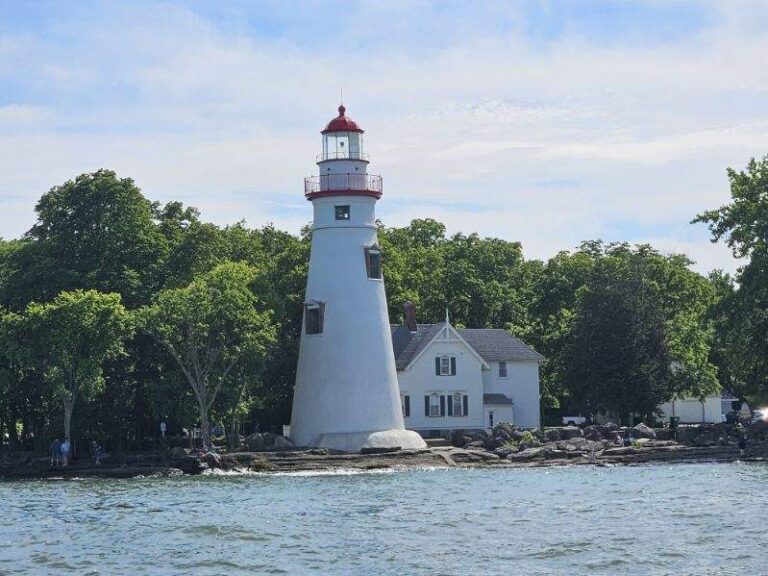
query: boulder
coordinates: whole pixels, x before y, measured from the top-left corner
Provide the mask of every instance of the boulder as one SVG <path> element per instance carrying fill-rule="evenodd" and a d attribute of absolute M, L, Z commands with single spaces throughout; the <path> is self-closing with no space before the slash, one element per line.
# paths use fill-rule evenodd
<path fill-rule="evenodd" d="M 266 440 L 265 436 L 260 433 L 255 433 L 250 435 L 245 438 L 245 443 L 248 450 L 254 452 L 263 451 L 267 449 Z"/>
<path fill-rule="evenodd" d="M 502 458 L 507 456 L 510 454 L 518 452 L 520 450 L 516 447 L 506 445 L 508 446 L 501 446 L 495 449 L 493 453 Z"/>
<path fill-rule="evenodd" d="M 582 448 L 587 445 L 588 440 L 585 438 L 580 437 L 576 437 L 569 440 L 567 442 L 571 445 L 578 448 Z"/>
<path fill-rule="evenodd" d="M 470 442 L 465 445 L 465 447 L 474 448 L 484 448 L 485 446 L 485 441 L 481 440 L 475 440 L 471 442 Z"/>
<path fill-rule="evenodd" d="M 639 423 L 632 429 L 631 433 L 634 438 L 641 438 L 654 439 L 656 438 L 656 434 L 654 430 L 643 423 Z"/>
<path fill-rule="evenodd" d="M 567 426 L 560 429 L 560 435 L 561 439 L 566 440 L 573 438 L 579 437 L 583 437 L 583 432 L 581 428 L 574 426 Z"/>
<path fill-rule="evenodd" d="M 548 451 L 544 453 L 544 459 L 559 459 L 568 458 L 569 452 L 566 450 L 555 449 L 555 450 Z"/>
<path fill-rule="evenodd" d="M 464 430 L 454 430 L 451 434 L 450 442 L 452 446 L 457 447 L 462 447 L 468 443 L 472 441 L 471 437 L 466 436 Z"/>
<path fill-rule="evenodd" d="M 588 426 L 583 429 L 584 437 L 590 440 L 596 441 L 601 440 L 605 437 L 606 430 L 604 426 L 596 424 Z"/>
<path fill-rule="evenodd" d="M 541 446 L 537 448 L 531 448 L 518 452 L 510 454 L 506 456 L 507 460 L 514 461 L 525 461 L 534 459 L 543 455 L 544 450 Z"/>
<path fill-rule="evenodd" d="M 184 448 L 180 447 L 173 447 L 169 452 L 169 457 L 172 461 L 181 459 L 187 457 L 187 452 Z"/>
<path fill-rule="evenodd" d="M 550 428 L 552 429 L 547 429 L 545 432 L 545 438 L 549 441 L 557 441 L 561 439 L 560 432 L 560 430 L 556 428 Z"/>
<path fill-rule="evenodd" d="M 612 422 L 608 422 L 602 425 L 604 428 L 606 432 L 610 432 L 619 430 L 619 426 L 616 424 Z"/>
<path fill-rule="evenodd" d="M 287 438 L 283 436 L 275 436 L 273 442 L 273 446 L 272 446 L 274 450 L 284 450 L 289 449 L 294 447 L 293 443 Z"/>

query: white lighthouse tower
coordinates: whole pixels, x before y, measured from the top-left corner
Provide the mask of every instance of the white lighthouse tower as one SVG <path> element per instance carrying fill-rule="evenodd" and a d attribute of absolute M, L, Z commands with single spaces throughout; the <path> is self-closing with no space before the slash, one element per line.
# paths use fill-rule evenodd
<path fill-rule="evenodd" d="M 338 117 L 331 120 L 322 132 L 323 153 L 318 156 L 319 176 L 305 178 L 305 196 L 313 205 L 312 241 L 290 435 L 296 446 L 317 446 L 352 452 L 365 448 L 425 448 L 425 443 L 419 435 L 404 428 L 377 235 L 375 204 L 382 194 L 382 178 L 367 173 L 368 156 L 363 149 L 363 130 L 345 114 L 345 108 L 341 104 Z"/>

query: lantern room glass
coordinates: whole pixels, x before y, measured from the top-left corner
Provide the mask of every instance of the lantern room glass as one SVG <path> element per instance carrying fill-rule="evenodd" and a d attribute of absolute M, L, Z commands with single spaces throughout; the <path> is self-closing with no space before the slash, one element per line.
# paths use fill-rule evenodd
<path fill-rule="evenodd" d="M 323 159 L 329 160 L 338 159 L 363 159 L 363 134 L 356 132 L 330 132 L 323 135 Z"/>

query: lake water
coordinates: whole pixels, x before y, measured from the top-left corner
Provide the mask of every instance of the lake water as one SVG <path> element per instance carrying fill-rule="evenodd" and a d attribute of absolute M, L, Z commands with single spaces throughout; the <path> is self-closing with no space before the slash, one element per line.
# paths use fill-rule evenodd
<path fill-rule="evenodd" d="M 0 574 L 168 574 L 414 575 L 547 575 L 566 574 L 707 575 L 768 573 L 768 532 L 766 528 L 768 467 L 758 464 L 675 465 L 616 468 L 421 470 L 372 474 L 163 478 L 159 479 L 56 481 L 0 483 Z"/>

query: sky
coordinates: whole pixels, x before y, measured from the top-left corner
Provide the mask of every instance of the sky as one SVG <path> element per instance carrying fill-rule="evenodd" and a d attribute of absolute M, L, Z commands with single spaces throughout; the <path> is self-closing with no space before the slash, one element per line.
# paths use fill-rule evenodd
<path fill-rule="evenodd" d="M 203 219 L 226 225 L 244 219 L 251 227 L 270 223 L 295 233 L 311 219 L 311 206 L 303 197 L 303 177 L 317 172 L 315 157 L 320 151 L 320 130 L 336 113 L 342 88 L 348 115 L 365 129 L 370 172 L 383 175 L 385 191 L 376 215 L 388 226 L 406 225 L 412 218 L 436 218 L 450 231 L 521 241 L 526 258 L 547 258 L 591 239 L 651 244 L 662 251 L 688 254 L 702 273 L 717 268 L 733 272 L 739 265 L 724 245 L 711 243 L 706 225 L 689 223 L 696 214 L 729 201 L 727 167 L 743 169 L 750 158 L 768 155 L 768 1 L 665 0 L 373 1 L 77 1 L 0 1 L 0 238 L 18 238 L 35 222 L 34 203 L 45 191 L 80 174 L 106 167 L 134 180 L 148 198 L 162 202 L 178 200 L 201 209 Z"/>

